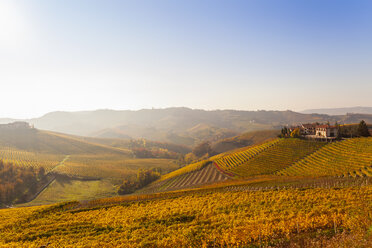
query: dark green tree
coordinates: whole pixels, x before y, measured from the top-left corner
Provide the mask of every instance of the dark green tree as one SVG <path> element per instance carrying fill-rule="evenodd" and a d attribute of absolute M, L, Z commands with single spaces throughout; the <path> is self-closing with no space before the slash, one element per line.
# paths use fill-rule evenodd
<path fill-rule="evenodd" d="M 371 136 L 370 135 L 370 133 L 367 125 L 365 121 L 363 119 L 359 124 L 357 132 L 358 134 L 358 136 L 365 137 Z"/>

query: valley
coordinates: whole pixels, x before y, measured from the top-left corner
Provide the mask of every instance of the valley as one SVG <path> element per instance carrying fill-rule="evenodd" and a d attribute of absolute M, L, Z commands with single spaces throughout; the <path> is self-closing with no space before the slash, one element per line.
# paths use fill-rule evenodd
<path fill-rule="evenodd" d="M 0 133 L 0 157 L 3 162 L 21 168 L 45 171 L 45 177 L 33 197 L 15 199 L 10 208 L 0 209 L 0 246 L 20 247 L 43 246 L 51 247 L 81 245 L 91 240 L 90 247 L 99 247 L 103 242 L 106 247 L 194 247 L 265 246 L 290 247 L 299 245 L 306 247 L 338 246 L 342 243 L 359 247 L 372 242 L 371 238 L 366 233 L 372 224 L 369 213 L 372 208 L 372 137 L 341 138 L 337 140 L 323 141 L 291 137 L 280 137 L 280 130 L 264 130 L 244 133 L 228 138 L 223 137 L 194 147 L 143 139 L 128 139 L 84 137 L 39 130 L 32 127 L 28 127 Z M 150 172 L 159 177 L 130 189 L 126 189 L 139 179 L 140 172 Z M 128 195 L 119 195 L 120 190 Z M 191 157 L 194 161 L 186 162 Z"/>

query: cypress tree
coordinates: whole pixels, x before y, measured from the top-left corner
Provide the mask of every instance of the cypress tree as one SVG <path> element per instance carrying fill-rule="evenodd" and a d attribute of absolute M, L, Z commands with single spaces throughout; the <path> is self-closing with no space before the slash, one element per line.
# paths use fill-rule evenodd
<path fill-rule="evenodd" d="M 370 136 L 370 133 L 367 125 L 363 119 L 359 124 L 358 129 L 357 131 L 359 136 L 363 137 L 367 137 Z"/>

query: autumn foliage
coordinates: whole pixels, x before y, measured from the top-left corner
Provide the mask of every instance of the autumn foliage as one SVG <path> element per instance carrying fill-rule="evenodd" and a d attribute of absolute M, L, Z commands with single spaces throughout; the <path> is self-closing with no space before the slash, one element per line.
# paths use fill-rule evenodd
<path fill-rule="evenodd" d="M 45 171 L 43 167 L 41 167 L 37 170 L 32 167 L 24 167 L 16 166 L 11 163 L 4 163 L 3 160 L 0 160 L 0 205 L 11 204 L 15 202 L 24 202 L 30 196 L 36 193 L 39 184 L 40 184 L 46 181 Z"/>

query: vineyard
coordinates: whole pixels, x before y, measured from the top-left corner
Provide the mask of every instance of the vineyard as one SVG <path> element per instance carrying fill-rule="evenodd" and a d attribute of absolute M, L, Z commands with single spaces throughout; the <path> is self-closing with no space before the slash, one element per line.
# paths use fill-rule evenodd
<path fill-rule="evenodd" d="M 205 184 L 221 182 L 226 180 L 230 178 L 230 177 L 218 170 L 212 163 L 209 163 L 204 165 L 201 169 L 197 170 L 189 171 L 191 172 L 181 174 L 181 175 L 164 180 L 159 181 L 153 184 L 143 192 L 149 193 L 150 192 L 154 192 L 174 190 L 198 186 Z"/>
<path fill-rule="evenodd" d="M 299 160 L 314 152 L 326 144 L 326 143 L 296 139 L 281 139 L 261 144 L 263 145 L 251 147 L 245 151 L 235 153 L 230 155 L 216 160 L 215 163 L 220 167 L 225 170 L 241 177 L 244 177 L 262 174 L 271 174 L 279 170 L 287 167 Z"/>
<path fill-rule="evenodd" d="M 372 175 L 372 138 L 355 138 L 337 142 L 329 143 L 316 141 L 296 139 L 277 139 L 258 145 L 252 146 L 221 154 L 199 162 L 193 163 L 163 176 L 149 187 L 149 191 L 143 192 L 159 192 L 178 189 L 203 184 L 208 184 L 229 179 L 249 178 L 253 176 L 262 175 L 295 176 L 342 176 L 346 177 L 351 176 L 359 176 L 363 177 Z"/>
<path fill-rule="evenodd" d="M 318 150 L 318 151 L 299 161 L 293 165 L 278 172 L 277 175 L 292 176 L 349 176 L 358 177 L 372 176 L 372 138 L 354 138 L 330 144 Z"/>
<path fill-rule="evenodd" d="M 196 192 L 165 198 L 142 201 L 131 201 L 99 207 L 98 203 L 104 204 L 105 200 L 95 201 L 96 205 L 91 208 L 87 204 L 74 202 L 48 206 L 0 210 L 0 246 L 9 247 L 65 247 L 69 246 L 80 247 L 115 247 L 247 247 L 251 246 L 306 247 L 368 247 L 372 244 L 371 235 L 366 235 L 372 223 L 372 186 L 357 186 L 359 187 L 335 188 L 295 189 L 256 191 L 224 191 Z"/>
<path fill-rule="evenodd" d="M 39 168 L 43 166 L 47 173 L 52 170 L 60 163 L 65 156 L 61 155 L 41 153 L 29 152 L 7 147 L 0 148 L 0 158 L 5 162 L 9 162 L 15 165 L 27 167 Z"/>
<path fill-rule="evenodd" d="M 214 161 L 220 168 L 224 170 L 229 171 L 245 163 L 249 160 L 253 158 L 255 156 L 269 148 L 277 144 L 281 140 L 277 139 L 272 141 L 263 144 L 251 147 L 242 151 L 230 154 L 231 155 L 224 156 Z"/>
<path fill-rule="evenodd" d="M 77 155 L 71 155 L 69 159 L 62 165 L 58 166 L 54 172 L 75 178 L 90 179 L 111 179 L 120 181 L 126 178 L 135 176 L 139 168 L 145 169 L 148 168 L 159 168 L 164 173 L 174 170 L 179 167 L 170 159 L 133 159 L 123 155 L 103 154 L 94 155 L 88 154 L 81 154 Z"/>

